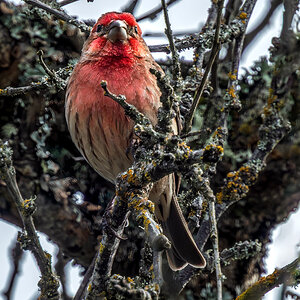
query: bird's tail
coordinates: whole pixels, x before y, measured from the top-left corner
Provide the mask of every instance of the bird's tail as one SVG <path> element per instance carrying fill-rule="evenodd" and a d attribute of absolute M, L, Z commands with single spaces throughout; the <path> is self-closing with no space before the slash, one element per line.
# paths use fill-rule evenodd
<path fill-rule="evenodd" d="M 159 197 L 159 201 L 156 204 L 156 215 L 162 225 L 163 231 L 172 244 L 171 248 L 167 252 L 167 257 L 170 268 L 175 271 L 182 269 L 188 264 L 189 264 L 197 268 L 204 268 L 206 264 L 205 260 L 194 240 L 192 235 L 184 218 L 176 196 L 174 175 L 169 175 L 158 182 L 152 191 L 153 192 L 152 196 L 157 195 L 154 190 L 165 190 Z"/>
<path fill-rule="evenodd" d="M 176 196 L 173 196 L 170 206 L 169 216 L 162 224 L 163 231 L 170 241 L 172 245 L 170 250 L 167 251 L 167 257 L 170 268 L 174 271 L 182 269 L 188 264 L 193 265 L 191 266 L 198 268 L 202 268 L 206 266 L 206 262 L 194 240 L 180 209 Z"/>

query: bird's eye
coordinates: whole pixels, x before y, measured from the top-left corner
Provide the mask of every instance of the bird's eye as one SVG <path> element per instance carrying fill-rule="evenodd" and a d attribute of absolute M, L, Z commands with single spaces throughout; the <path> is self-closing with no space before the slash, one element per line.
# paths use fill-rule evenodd
<path fill-rule="evenodd" d="M 102 28 L 103 30 L 103 25 L 99 24 L 98 26 L 97 24 L 96 32 L 101 32 Z"/>
<path fill-rule="evenodd" d="M 134 28 L 134 31 L 137 35 L 138 33 L 138 27 L 136 25 Z"/>

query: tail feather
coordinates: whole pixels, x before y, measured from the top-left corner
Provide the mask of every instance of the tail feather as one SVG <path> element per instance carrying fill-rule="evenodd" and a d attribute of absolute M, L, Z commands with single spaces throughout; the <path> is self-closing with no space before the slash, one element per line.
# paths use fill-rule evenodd
<path fill-rule="evenodd" d="M 162 223 L 164 234 L 168 237 L 172 244 L 171 250 L 167 251 L 167 256 L 169 264 L 172 270 L 176 271 L 182 269 L 188 264 L 189 264 L 197 268 L 202 268 L 206 266 L 206 262 L 194 240 L 189 230 L 186 222 L 183 216 L 177 200 L 174 195 L 170 204 L 169 217 L 164 221 Z"/>
<path fill-rule="evenodd" d="M 187 266 L 189 264 L 182 258 L 181 258 L 176 249 L 172 244 L 170 251 L 169 249 L 167 252 L 166 251 L 168 263 L 170 267 L 173 271 L 176 271 L 181 270 Z"/>

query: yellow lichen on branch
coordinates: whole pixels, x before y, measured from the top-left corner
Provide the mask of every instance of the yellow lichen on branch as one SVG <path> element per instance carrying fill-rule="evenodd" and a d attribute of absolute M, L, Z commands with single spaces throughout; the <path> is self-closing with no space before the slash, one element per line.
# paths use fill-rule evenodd
<path fill-rule="evenodd" d="M 281 269 L 277 269 L 271 274 L 265 277 L 263 277 L 235 299 L 238 300 L 253 300 L 260 299 L 268 292 L 274 288 L 285 282 L 291 285 L 295 284 L 297 280 L 295 274 L 295 270 L 299 269 L 300 265 L 300 257 L 299 257 L 293 261 L 293 262 L 286 266 Z"/>
<path fill-rule="evenodd" d="M 232 79 L 232 81 L 237 79 L 236 72 L 237 74 L 237 70 L 234 70 L 234 73 L 236 74 L 234 74 L 231 72 L 228 73 L 228 76 L 231 81 Z"/>
<path fill-rule="evenodd" d="M 277 280 L 279 274 L 277 269 L 271 274 L 265 277 L 263 277 L 248 289 L 235 299 L 237 300 L 241 300 L 258 299 L 263 296 L 266 292 L 266 290 L 274 285 L 274 287 L 280 285 L 278 284 L 280 283 L 276 284 L 276 278 Z"/>
<path fill-rule="evenodd" d="M 228 93 L 232 98 L 236 98 L 235 90 L 233 86 L 232 86 L 228 89 Z"/>
<path fill-rule="evenodd" d="M 251 186 L 255 181 L 257 177 L 257 175 L 254 171 L 250 166 L 245 165 L 240 167 L 237 171 L 227 173 L 227 177 L 226 184 L 218 194 L 217 192 L 217 199 L 218 203 L 220 203 L 224 200 L 232 200 L 237 199 L 245 195 L 249 190 L 249 186 Z"/>
<path fill-rule="evenodd" d="M 245 18 L 246 20 L 248 16 L 246 12 L 241 12 L 239 16 L 239 17 L 242 21 L 243 24 L 247 23 L 245 21 Z"/>

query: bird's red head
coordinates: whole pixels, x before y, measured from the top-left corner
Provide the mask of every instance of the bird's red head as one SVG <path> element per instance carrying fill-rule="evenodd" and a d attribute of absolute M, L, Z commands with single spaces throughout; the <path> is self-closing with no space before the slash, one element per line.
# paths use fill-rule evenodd
<path fill-rule="evenodd" d="M 109 56 L 128 57 L 132 55 L 136 57 L 141 57 L 145 56 L 145 51 L 147 47 L 141 36 L 142 32 L 134 17 L 129 13 L 108 12 L 110 13 L 103 14 L 98 20 L 94 26 L 86 43 L 83 50 L 87 54 L 94 57 L 97 56 Z"/>
<path fill-rule="evenodd" d="M 128 32 L 134 33 L 140 36 L 141 36 L 142 33 L 140 28 L 132 14 L 128 13 L 108 12 L 110 13 L 103 14 L 98 20 L 94 26 L 92 30 L 92 33 L 96 32 L 104 34 L 108 31 L 112 24 L 116 21 L 120 21 L 124 23 L 127 28 Z"/>

